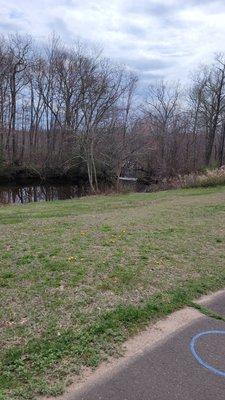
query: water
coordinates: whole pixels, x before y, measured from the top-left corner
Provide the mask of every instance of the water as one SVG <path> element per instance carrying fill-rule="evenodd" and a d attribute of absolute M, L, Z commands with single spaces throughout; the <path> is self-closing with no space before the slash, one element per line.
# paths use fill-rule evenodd
<path fill-rule="evenodd" d="M 87 184 L 85 185 L 77 185 L 69 183 L 65 184 L 49 184 L 45 183 L 41 184 L 39 183 L 37 184 L 29 184 L 25 185 L 17 184 L 10 184 L 3 186 L 0 185 L 0 204 L 10 204 L 14 203 L 19 204 L 23 204 L 33 202 L 46 201 L 59 200 L 63 200 L 77 198 L 90 194 L 90 190 Z M 148 186 L 134 182 L 122 182 L 121 187 L 120 185 L 121 192 L 142 192 L 149 191 L 149 186 Z M 103 193 L 108 187 L 103 185 L 101 189 Z"/>
<path fill-rule="evenodd" d="M 7 204 L 15 203 L 20 204 L 42 201 L 63 200 L 76 198 L 87 194 L 87 190 L 83 187 L 75 185 L 68 184 L 64 185 L 40 184 L 38 185 L 28 185 L 24 186 L 20 185 L 14 185 L 0 186 L 0 203 Z"/>

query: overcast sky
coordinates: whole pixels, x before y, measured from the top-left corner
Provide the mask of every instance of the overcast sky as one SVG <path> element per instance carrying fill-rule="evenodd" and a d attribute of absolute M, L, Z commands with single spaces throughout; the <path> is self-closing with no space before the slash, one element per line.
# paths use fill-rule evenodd
<path fill-rule="evenodd" d="M 225 51 L 225 0 L 98 0 L 0 0 L 0 32 L 5 33 L 15 32 L 31 34 L 38 39 L 45 40 L 50 32 L 57 32 L 68 44 L 78 37 L 90 42 L 96 43 L 104 48 L 104 54 L 117 61 L 127 64 L 138 73 L 144 83 L 159 78 L 186 80 L 188 76 L 188 72 L 201 62 L 208 62 L 212 59 L 215 52 Z"/>

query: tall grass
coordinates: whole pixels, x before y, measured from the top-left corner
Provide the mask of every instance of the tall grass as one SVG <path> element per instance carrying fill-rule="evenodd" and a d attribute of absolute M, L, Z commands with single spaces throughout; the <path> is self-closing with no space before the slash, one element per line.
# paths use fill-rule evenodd
<path fill-rule="evenodd" d="M 222 185 L 225 185 L 225 168 L 224 166 L 222 167 L 217 169 L 211 170 L 207 170 L 203 173 L 199 174 L 194 173 L 178 177 L 178 186 L 179 186 L 183 188 L 206 187 Z"/>

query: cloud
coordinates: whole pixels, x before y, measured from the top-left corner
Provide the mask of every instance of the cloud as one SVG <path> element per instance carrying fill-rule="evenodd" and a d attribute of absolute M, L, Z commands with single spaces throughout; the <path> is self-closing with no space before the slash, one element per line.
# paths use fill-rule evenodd
<path fill-rule="evenodd" d="M 168 1 L 168 2 L 157 1 L 153 1 L 139 0 L 138 2 L 136 1 L 127 2 L 127 5 L 125 1 L 124 3 L 124 10 L 129 13 L 137 15 L 144 14 L 149 14 L 152 16 L 159 16 L 160 18 L 164 16 L 165 15 L 167 16 L 171 14 L 176 7 Z"/>
<path fill-rule="evenodd" d="M 68 27 L 65 21 L 60 17 L 56 17 L 58 16 L 55 17 L 50 19 L 48 23 L 49 30 L 50 32 L 59 33 L 61 38 L 66 42 L 70 44 L 71 44 L 73 35 L 72 34 L 71 30 Z"/>
<path fill-rule="evenodd" d="M 137 70 L 144 71 L 161 71 L 165 69 L 170 65 L 169 60 L 158 59 L 154 58 L 142 58 L 141 60 L 137 59 L 132 60 L 128 60 L 128 63 L 132 66 Z"/>
<path fill-rule="evenodd" d="M 122 26 L 120 27 L 120 31 L 125 33 L 129 35 L 135 36 L 136 37 L 144 38 L 146 34 L 146 30 L 141 26 L 136 23 L 131 22 L 129 23 L 130 22 L 126 23 Z"/>
<path fill-rule="evenodd" d="M 18 30 L 18 25 L 13 23 L 14 22 L 0 21 L 0 31 L 3 33 L 14 32 Z"/>
<path fill-rule="evenodd" d="M 0 33 L 16 32 L 33 34 L 37 39 L 45 40 L 52 31 L 62 36 L 62 39 L 70 45 L 79 38 L 92 45 L 96 44 L 103 47 L 105 55 L 120 63 L 126 64 L 140 75 L 140 79 L 146 83 L 163 76 L 169 79 L 175 79 L 186 80 L 189 75 L 189 70 L 194 68 L 201 62 L 209 62 L 213 57 L 213 53 L 225 51 L 224 39 L 225 35 L 225 0 L 189 0 L 185 1 L 175 0 L 114 0 L 110 2 L 105 0 L 21 0 L 3 0 L 0 11 Z"/>

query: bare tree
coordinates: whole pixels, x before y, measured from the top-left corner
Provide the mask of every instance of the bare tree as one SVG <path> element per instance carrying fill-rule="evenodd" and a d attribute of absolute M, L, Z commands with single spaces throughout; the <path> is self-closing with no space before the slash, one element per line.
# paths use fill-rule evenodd
<path fill-rule="evenodd" d="M 225 62 L 222 55 L 216 56 L 216 62 L 209 68 L 205 67 L 201 70 L 195 85 L 196 89 L 197 102 L 198 106 L 198 116 L 200 124 L 204 127 L 205 131 L 206 140 L 205 141 L 205 163 L 208 167 L 211 157 L 217 131 L 221 123 L 221 115 L 223 114 L 225 105 L 224 98 L 225 100 L 225 94 L 224 90 L 225 84 Z"/>
<path fill-rule="evenodd" d="M 17 102 L 19 93 L 26 84 L 25 76 L 24 72 L 27 67 L 28 63 L 28 54 L 30 50 L 31 44 L 31 38 L 27 37 L 25 38 L 16 34 L 9 37 L 8 47 L 9 59 L 10 68 L 9 66 L 10 82 L 10 112 L 9 131 L 9 135 L 12 134 L 12 158 L 14 162 L 16 158 L 16 138 L 15 134 L 16 124 Z"/>

